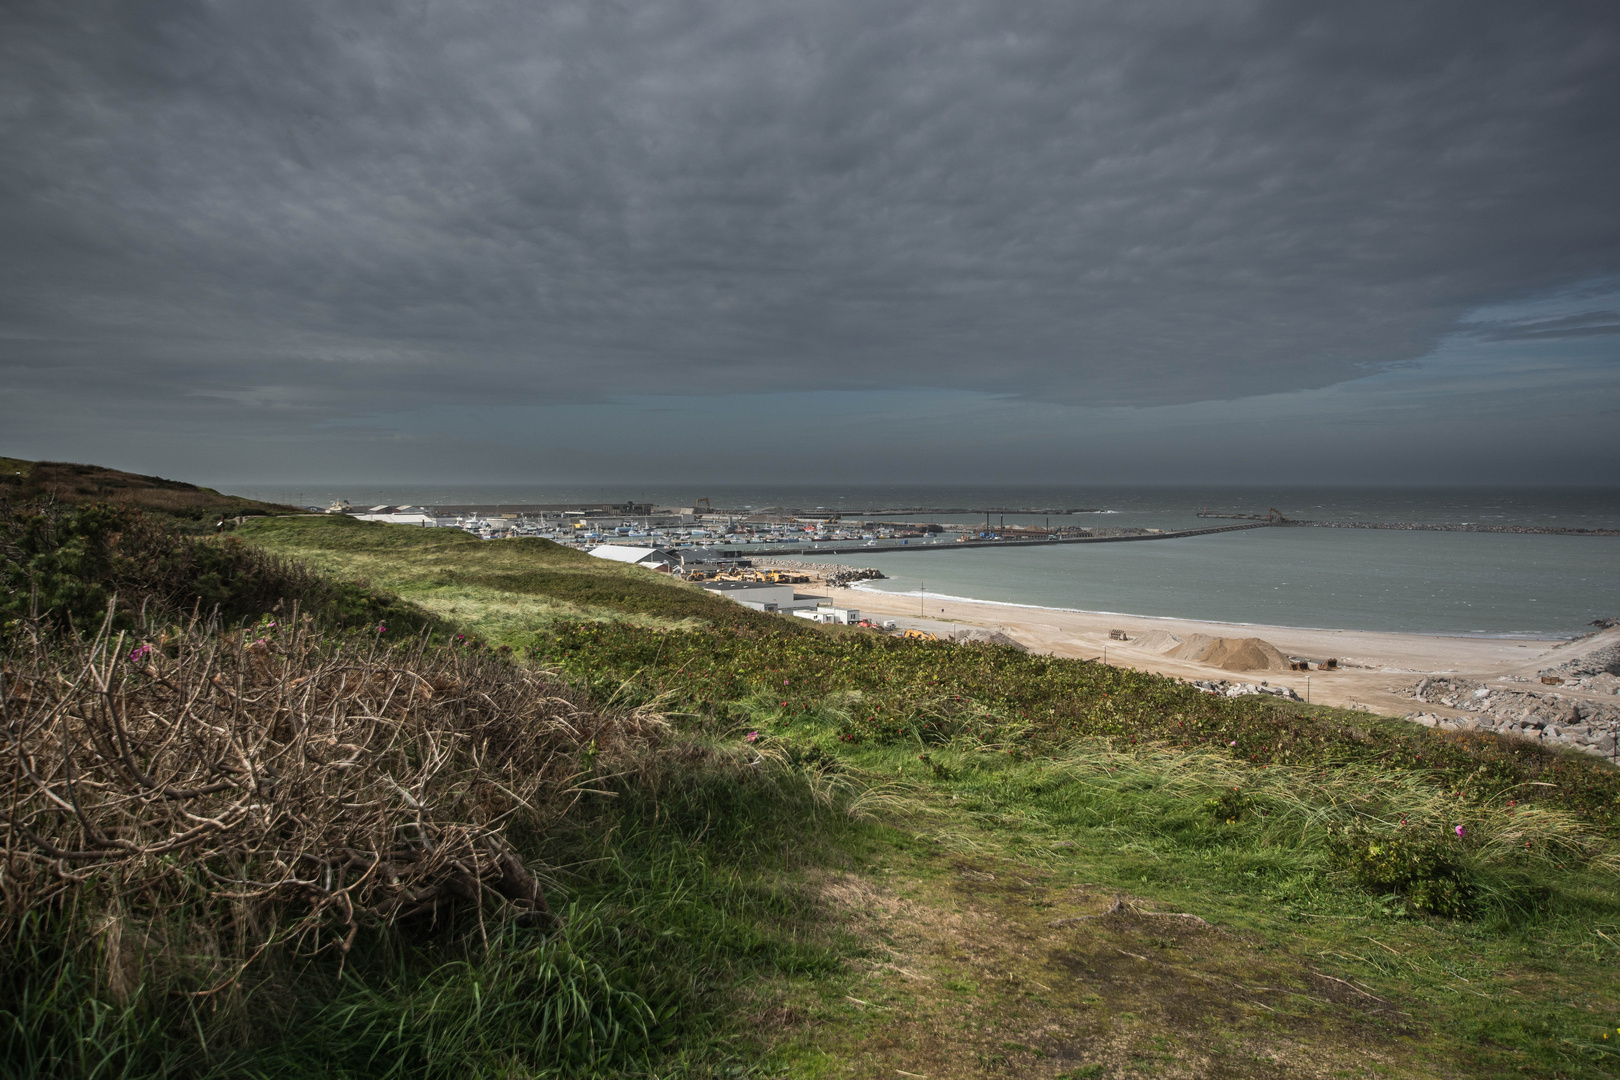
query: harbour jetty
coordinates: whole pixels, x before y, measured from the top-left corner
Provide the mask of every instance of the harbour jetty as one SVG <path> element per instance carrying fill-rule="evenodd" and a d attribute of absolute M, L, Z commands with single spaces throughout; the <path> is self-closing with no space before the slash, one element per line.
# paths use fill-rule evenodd
<path fill-rule="evenodd" d="M 1469 523 L 1426 523 L 1358 521 L 1315 521 L 1290 519 L 1271 524 L 1284 527 L 1300 527 L 1379 530 L 1489 533 L 1613 537 L 1620 536 L 1620 530 L 1520 525 L 1492 525 Z"/>
<path fill-rule="evenodd" d="M 755 556 L 877 554 L 892 552 L 918 552 L 960 550 L 974 548 L 1016 548 L 1043 547 L 1061 544 L 1091 544 L 1174 539 L 1268 527 L 1264 521 L 1187 530 L 1165 531 L 1134 529 L 1099 530 L 1087 535 L 1068 535 L 1054 534 L 1034 539 L 971 539 L 943 540 L 927 538 L 878 541 L 814 541 L 797 544 L 787 543 L 771 544 L 766 551 L 751 545 L 714 544 L 711 550 L 725 558 L 747 558 Z"/>
<path fill-rule="evenodd" d="M 1269 514 L 1247 513 L 1212 513 L 1201 509 L 1196 516 L 1206 519 L 1249 521 L 1283 527 L 1294 527 L 1418 531 L 1494 533 L 1538 535 L 1620 536 L 1620 530 L 1524 525 L 1498 525 L 1462 522 L 1455 523 L 1433 522 L 1394 522 L 1357 520 L 1315 520 L 1288 518 L 1273 509 Z"/>

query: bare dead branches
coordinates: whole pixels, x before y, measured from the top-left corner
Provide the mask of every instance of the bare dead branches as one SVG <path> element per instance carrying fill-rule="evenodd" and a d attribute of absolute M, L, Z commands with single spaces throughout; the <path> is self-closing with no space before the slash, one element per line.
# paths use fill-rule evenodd
<path fill-rule="evenodd" d="M 91 641 L 30 633 L 5 656 L 0 681 L 0 932 L 7 932 L 28 909 L 92 889 L 122 910 L 195 902 L 217 906 L 238 927 L 278 927 L 274 934 L 347 950 L 359 928 L 439 912 L 448 905 L 503 906 L 551 918 L 540 880 L 506 838 L 514 822 L 540 831 L 568 809 L 611 762 L 659 739 L 662 721 L 642 711 L 603 716 L 565 687 L 481 652 L 353 641 L 335 646 L 296 616 L 248 631 L 223 634 L 197 623 L 132 639 L 104 627 Z M 258 955 L 270 930 L 241 940 L 238 955 Z"/>

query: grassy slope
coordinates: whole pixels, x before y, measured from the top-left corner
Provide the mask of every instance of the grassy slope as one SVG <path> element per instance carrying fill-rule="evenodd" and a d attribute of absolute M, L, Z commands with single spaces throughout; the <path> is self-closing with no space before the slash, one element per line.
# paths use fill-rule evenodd
<path fill-rule="evenodd" d="M 564 620 L 614 619 L 645 627 L 687 627 L 719 621 L 729 624 L 752 621 L 752 613 L 698 588 L 658 577 L 653 571 L 600 560 L 540 538 L 485 542 L 458 530 L 386 525 L 335 515 L 249 521 L 242 535 L 250 541 L 329 573 L 390 590 L 486 639 L 520 648 L 534 644 L 549 626 Z"/>
<path fill-rule="evenodd" d="M 786 755 L 831 760 L 831 777 L 865 788 L 866 823 L 825 825 L 819 844 L 791 831 L 766 837 L 743 806 L 682 822 L 718 898 L 671 922 L 691 950 L 711 949 L 714 969 L 752 980 L 734 989 L 732 1010 L 679 1038 L 675 1058 L 703 1071 L 728 1057 L 766 1075 L 1289 1076 L 1613 1076 L 1620 1034 L 1620 914 L 1612 872 L 1563 859 L 1559 828 L 1588 827 L 1588 841 L 1612 827 L 1592 802 L 1613 780 L 1598 764 L 1549 762 L 1524 747 L 1494 748 L 1502 768 L 1558 768 L 1563 803 L 1514 820 L 1497 788 L 1450 792 L 1449 773 L 1422 764 L 1448 751 L 1444 739 L 1318 708 L 1285 718 L 1301 730 L 1384 731 L 1352 767 L 1278 756 L 1282 740 L 1237 759 L 1219 739 L 1132 745 L 1129 733 L 1174 708 L 1223 710 L 1209 719 L 1253 735 L 1275 713 L 1179 697 L 1164 681 L 1097 672 L 1100 699 L 1086 697 L 1085 669 L 1059 663 L 1045 717 L 1071 716 L 1079 742 L 1029 739 L 1012 655 L 918 645 L 881 668 L 900 683 L 886 703 L 891 710 L 940 681 L 1001 710 L 978 734 L 959 706 L 937 702 L 900 724 L 901 738 L 865 721 L 872 699 L 840 697 L 828 674 L 822 632 L 751 614 L 666 580 L 533 541 L 486 543 L 451 534 L 320 518 L 259 522 L 246 535 L 280 552 L 387 587 L 496 641 L 533 647 L 604 694 L 625 692 L 625 676 L 683 701 L 694 734 L 726 742 L 754 729 Z M 1329 860 L 1320 827 L 1345 807 L 1442 823 L 1457 819 L 1498 845 L 1529 834 L 1535 859 L 1503 862 L 1475 919 L 1413 918 L 1399 898 L 1358 890 Z M 727 671 L 692 681 L 694 658 L 728 640 L 763 644 L 723 658 Z M 750 836 L 703 849 L 716 817 Z M 621 620 L 592 644 L 567 619 Z M 639 631 L 706 625 L 725 632 L 668 639 Z M 613 882 L 585 875 L 580 894 L 612 898 Z M 813 943 L 818 960 L 794 963 L 783 941 Z M 777 690 L 777 675 L 812 688 Z M 548 627 L 576 645 L 560 652 Z M 1234 779 L 1241 798 L 1220 801 Z"/>
<path fill-rule="evenodd" d="M 17 503 L 40 498 L 67 505 L 98 502 L 132 506 L 159 511 L 178 517 L 201 520 L 206 517 L 269 514 L 295 512 L 297 508 L 226 495 L 214 490 L 159 477 L 134 474 L 93 465 L 31 461 L 0 457 L 0 497 Z"/>

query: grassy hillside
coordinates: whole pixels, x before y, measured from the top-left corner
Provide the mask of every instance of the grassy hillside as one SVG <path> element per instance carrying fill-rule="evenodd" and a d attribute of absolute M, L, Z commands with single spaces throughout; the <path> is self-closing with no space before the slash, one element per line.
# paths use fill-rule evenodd
<path fill-rule="evenodd" d="M 99 503 L 141 508 L 193 520 L 235 516 L 297 512 L 297 508 L 226 495 L 214 490 L 159 477 L 134 474 L 92 465 L 35 461 L 0 457 L 0 499 L 16 503 L 43 500 L 66 506 Z"/>
<path fill-rule="evenodd" d="M 826 631 L 736 609 L 651 574 L 532 542 L 485 542 L 397 528 L 266 521 L 249 534 L 283 551 L 387 584 L 447 616 L 459 615 L 585 688 L 592 699 L 673 708 L 683 730 L 796 762 L 857 789 L 868 826 L 834 833 L 833 846 L 788 875 L 819 924 L 829 920 L 851 936 L 840 968 L 807 977 L 780 973 L 754 989 L 756 1015 L 776 1018 L 755 1059 L 762 1075 L 1093 1076 L 1176 1075 L 1609 1076 L 1620 1031 L 1617 774 L 1604 764 L 1511 739 L 1440 733 L 1395 721 L 1265 699 L 1216 699 L 1161 677 L 998 649 L 894 641 L 874 634 Z"/>
<path fill-rule="evenodd" d="M 1494 736 L 1460 735 L 1272 699 L 1216 699 L 1161 677 L 1003 649 L 913 642 L 753 613 L 676 581 L 537 541 L 481 541 L 456 533 L 321 517 L 258 520 L 238 535 L 287 572 L 267 578 L 250 559 L 210 571 L 242 607 L 235 624 L 176 629 L 166 612 L 134 605 L 118 646 L 16 616 L 6 631 L 9 805 L 0 1012 L 0 1060 L 33 1075 L 997 1077 L 1613 1077 L 1620 1044 L 1620 834 L 1615 770 Z M 419 605 L 429 635 L 408 643 L 322 613 L 288 627 L 269 596 L 306 588 Z M 126 590 L 169 577 L 83 556 L 69 529 L 49 560 L 11 563 L 13 598 L 48 573 L 106 590 L 117 567 Z M 164 846 L 206 832 L 210 842 L 173 854 Z M 251 798 L 241 776 L 275 777 Z M 227 730 L 248 758 L 219 754 Z M 231 540 L 174 541 L 234 551 Z"/>
<path fill-rule="evenodd" d="M 638 567 L 609 562 L 537 537 L 486 543 L 460 530 L 416 528 L 361 521 L 342 515 L 271 519 L 249 522 L 242 535 L 252 543 L 328 573 L 389 590 L 489 640 L 521 648 L 537 644 L 554 625 L 579 620 L 613 620 L 648 628 L 782 625 L 700 589 Z"/>
<path fill-rule="evenodd" d="M 850 829 L 851 787 L 745 743 L 676 730 L 654 710 L 598 702 L 426 617 L 413 626 L 404 600 L 316 574 L 228 537 L 198 538 L 125 507 L 7 509 L 0 517 L 5 609 L 0 612 L 0 783 L 7 814 L 0 821 L 0 1077 L 716 1075 L 767 1050 L 745 1014 L 755 986 L 786 977 L 837 978 L 854 944 L 796 880 Z M 357 626 L 335 597 L 376 604 Z M 101 621 L 78 599 L 118 597 Z"/>

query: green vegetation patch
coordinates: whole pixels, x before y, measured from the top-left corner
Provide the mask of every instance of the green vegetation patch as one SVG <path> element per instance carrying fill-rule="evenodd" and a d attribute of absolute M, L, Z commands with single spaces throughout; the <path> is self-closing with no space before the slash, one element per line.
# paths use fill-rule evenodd
<path fill-rule="evenodd" d="M 1434 732 L 1404 723 L 1257 696 L 1233 699 L 1211 696 L 1171 678 L 1091 662 L 1022 653 L 1017 649 L 901 640 L 870 632 L 804 632 L 767 616 L 736 627 L 663 633 L 621 623 L 560 624 L 533 650 L 537 660 L 619 694 L 636 688 L 647 699 L 667 699 L 693 710 L 725 713 L 735 703 L 763 703 L 793 716 L 814 716 L 843 743 L 898 741 L 927 746 L 966 736 L 1020 753 L 1052 749 L 1076 738 L 1107 737 L 1123 748 L 1148 743 L 1209 750 L 1257 769 L 1274 766 L 1334 769 L 1350 765 L 1414 777 L 1452 797 L 1476 804 L 1539 806 L 1575 813 L 1598 829 L 1612 830 L 1620 819 L 1620 774 L 1600 761 L 1490 734 Z"/>
<path fill-rule="evenodd" d="M 646 628 L 689 628 L 701 625 L 731 628 L 782 626 L 778 621 L 651 570 L 599 559 L 538 537 L 485 542 L 457 529 L 433 529 L 359 521 L 344 514 L 263 520 L 250 523 L 241 535 L 257 545 L 345 579 L 388 589 L 488 640 L 520 647 L 535 644 L 549 627 L 569 621 L 624 621 Z"/>
<path fill-rule="evenodd" d="M 308 519 L 256 523 L 247 533 L 344 573 L 430 596 L 547 670 L 563 674 L 597 703 L 665 709 L 682 740 L 663 773 L 613 785 L 614 803 L 583 802 L 607 833 L 582 830 L 569 890 L 629 952 L 596 954 L 665 1021 L 649 1026 L 649 1071 L 659 1075 L 1189 1075 L 1610 1076 L 1620 1034 L 1620 890 L 1616 890 L 1616 773 L 1604 763 L 1497 736 L 1442 733 L 1356 713 L 1260 698 L 1218 699 L 1161 676 L 1002 649 L 913 642 L 751 613 L 647 573 L 533 542 L 485 542 L 441 532 Z M 738 750 L 754 753 L 775 778 L 693 766 Z M 662 888 L 665 879 L 706 899 L 691 907 Z"/>
<path fill-rule="evenodd" d="M 59 506 L 103 503 L 144 509 L 199 523 L 225 517 L 296 512 L 297 508 L 222 494 L 215 490 L 160 477 L 134 474 L 92 465 L 0 458 L 0 499 L 15 503 L 44 502 Z"/>
<path fill-rule="evenodd" d="M 176 619 L 217 614 L 228 623 L 292 609 L 293 603 L 328 627 L 388 627 L 396 634 L 417 632 L 434 624 L 431 615 L 393 595 L 319 576 L 305 567 L 243 543 L 235 537 L 202 537 L 179 530 L 171 517 L 125 506 L 94 504 L 76 506 L 0 504 L 0 622 L 35 617 L 52 624 L 95 629 L 112 607 L 115 629 L 132 629 L 147 609 Z"/>

